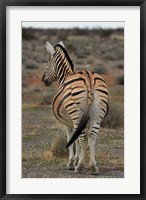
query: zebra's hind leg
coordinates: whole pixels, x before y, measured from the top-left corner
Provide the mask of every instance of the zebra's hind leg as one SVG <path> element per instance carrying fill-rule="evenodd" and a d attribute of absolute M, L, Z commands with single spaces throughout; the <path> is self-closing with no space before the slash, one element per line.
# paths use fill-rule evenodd
<path fill-rule="evenodd" d="M 78 164 L 75 168 L 75 173 L 82 173 L 85 163 L 85 155 L 86 147 L 87 143 L 86 145 L 87 141 L 87 138 L 84 132 L 79 136 L 79 142 L 81 149 L 79 159 Z"/>
<path fill-rule="evenodd" d="M 75 153 L 74 166 L 75 168 L 77 165 L 79 160 L 80 148 L 79 144 L 79 140 L 78 138 L 75 142 Z"/>
<path fill-rule="evenodd" d="M 67 164 L 67 169 L 72 170 L 74 170 L 74 147 L 73 149 L 74 145 L 73 143 L 71 146 L 70 144 L 69 151 L 69 162 Z M 69 141 L 71 137 L 72 133 L 72 129 L 67 127 L 66 129 L 67 131 L 67 141 Z"/>
<path fill-rule="evenodd" d="M 92 127 L 91 132 L 88 138 L 88 142 L 90 150 L 90 161 L 89 165 L 90 169 L 90 174 L 97 175 L 99 174 L 99 170 L 97 166 L 96 167 L 95 152 L 95 145 L 98 132 L 99 128 L 100 128 L 100 124 L 98 123 L 93 123 Z"/>

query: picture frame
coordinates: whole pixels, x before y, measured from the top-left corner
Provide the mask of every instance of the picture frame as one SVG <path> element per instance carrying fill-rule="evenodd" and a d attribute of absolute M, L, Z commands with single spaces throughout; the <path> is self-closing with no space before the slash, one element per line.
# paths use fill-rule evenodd
<path fill-rule="evenodd" d="M 6 0 L 7 1 L 0 1 L 0 11 L 1 9 L 0 16 L 0 53 L 1 57 L 0 62 L 0 117 L 0 176 L 0 198 L 4 200 L 5 199 L 82 199 L 80 198 L 87 199 L 91 199 L 93 198 L 105 200 L 108 199 L 128 199 L 145 200 L 146 198 L 145 182 L 146 182 L 146 142 L 145 133 L 146 129 L 145 125 L 146 113 L 146 108 L 145 104 L 146 98 L 145 88 L 146 90 L 145 71 L 146 61 L 145 57 L 146 51 L 146 0 L 118 0 L 120 1 L 114 0 L 90 0 L 92 1 L 87 0 L 81 1 L 83 0 L 73 1 L 74 0 L 68 1 L 67 0 L 53 1 L 49 0 L 45 1 L 22 1 L 18 0 L 14 1 L 10 1 Z M 13 7 L 20 6 L 139 6 L 140 8 L 140 85 L 141 83 L 140 94 L 141 99 L 140 102 L 140 130 L 141 128 L 140 137 L 140 194 L 7 194 L 6 189 L 7 183 L 8 185 L 6 170 L 9 166 L 7 166 L 6 157 L 6 145 L 7 119 L 8 111 L 5 103 L 9 100 L 6 98 L 7 94 L 6 87 L 8 80 L 6 76 L 7 69 L 6 68 L 7 59 L 6 52 L 6 25 L 7 27 L 6 20 L 6 12 L 7 6 L 15 6 Z M 134 176 L 133 179 L 134 182 Z"/>

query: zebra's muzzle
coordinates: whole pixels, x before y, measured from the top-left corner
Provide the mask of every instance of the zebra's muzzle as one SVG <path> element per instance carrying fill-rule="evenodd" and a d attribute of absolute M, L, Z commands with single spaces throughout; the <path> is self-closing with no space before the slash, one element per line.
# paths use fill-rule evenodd
<path fill-rule="evenodd" d="M 43 76 L 42 77 L 42 82 L 44 82 L 44 84 L 48 87 L 52 84 L 52 80 L 51 82 L 50 80 L 47 73 L 45 72 Z"/>

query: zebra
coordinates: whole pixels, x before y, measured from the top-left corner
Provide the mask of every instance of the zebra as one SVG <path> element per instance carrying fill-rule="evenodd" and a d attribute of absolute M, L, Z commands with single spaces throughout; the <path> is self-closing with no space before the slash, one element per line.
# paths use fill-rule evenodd
<path fill-rule="evenodd" d="M 67 169 L 75 169 L 75 173 L 82 173 L 85 166 L 85 153 L 87 145 L 89 145 L 90 155 L 90 160 L 89 164 L 90 174 L 99 175 L 99 170 L 96 163 L 95 154 L 95 146 L 96 140 L 100 127 L 101 123 L 103 119 L 107 114 L 109 109 L 108 100 L 108 91 L 106 83 L 104 79 L 98 74 L 85 69 L 81 71 L 77 72 L 74 71 L 74 66 L 66 50 L 62 41 L 53 47 L 49 42 L 46 42 L 46 48 L 48 55 L 46 62 L 47 68 L 49 67 L 42 76 L 42 80 L 46 86 L 50 86 L 54 81 L 59 81 L 59 87 L 54 97 L 52 106 L 55 117 L 66 127 L 67 133 L 67 143 L 66 148 L 70 147 L 69 148 L 69 161 L 67 164 Z M 74 144 L 76 150 L 74 154 Z"/>

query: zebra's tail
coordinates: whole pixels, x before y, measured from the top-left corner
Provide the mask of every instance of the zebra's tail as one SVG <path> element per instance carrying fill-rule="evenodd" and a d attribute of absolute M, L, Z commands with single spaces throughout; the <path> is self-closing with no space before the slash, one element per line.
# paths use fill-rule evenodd
<path fill-rule="evenodd" d="M 81 136 L 82 131 L 85 129 L 87 122 L 89 118 L 90 105 L 88 104 L 87 108 L 84 114 L 81 119 L 79 124 L 76 130 L 68 143 L 67 142 L 66 148 L 68 148 L 79 136 L 80 134 Z"/>

